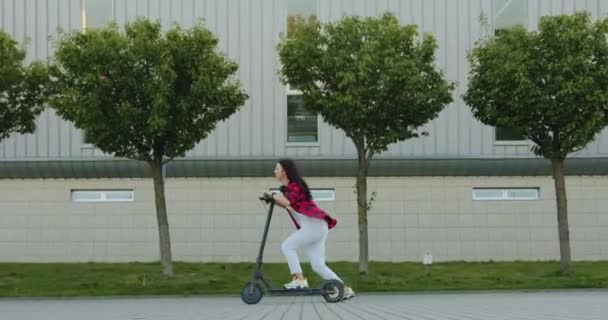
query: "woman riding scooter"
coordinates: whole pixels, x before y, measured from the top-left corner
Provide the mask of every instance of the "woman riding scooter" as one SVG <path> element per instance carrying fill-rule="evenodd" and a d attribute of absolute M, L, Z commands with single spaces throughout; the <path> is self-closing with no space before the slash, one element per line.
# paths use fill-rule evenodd
<path fill-rule="evenodd" d="M 288 261 L 288 265 L 293 278 L 291 282 L 284 284 L 285 289 L 308 288 L 308 283 L 302 272 L 299 259 L 296 250 L 303 247 L 310 258 L 312 268 L 323 280 L 330 280 L 334 279 L 343 282 L 325 263 L 325 242 L 328 235 L 328 231 L 336 225 L 337 221 L 318 207 L 312 199 L 308 185 L 299 174 L 294 162 L 289 159 L 283 159 L 278 161 L 274 170 L 274 176 L 282 185 L 281 190 L 283 194 L 264 192 L 274 199 L 276 204 L 285 208 L 292 207 L 289 211 L 297 230 L 288 237 L 282 244 L 282 251 Z M 355 293 L 350 287 L 344 286 L 344 299 L 355 297 Z"/>

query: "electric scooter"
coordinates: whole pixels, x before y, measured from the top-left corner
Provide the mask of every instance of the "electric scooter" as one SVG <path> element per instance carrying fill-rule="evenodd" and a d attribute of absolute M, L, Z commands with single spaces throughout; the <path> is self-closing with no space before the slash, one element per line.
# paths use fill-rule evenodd
<path fill-rule="evenodd" d="M 275 296 L 293 296 L 316 295 L 322 295 L 327 302 L 332 303 L 342 301 L 344 293 L 344 286 L 339 280 L 332 280 L 324 281 L 320 288 L 287 289 L 274 287 L 264 275 L 262 271 L 262 259 L 269 228 L 275 204 L 275 200 L 269 196 L 265 196 L 258 199 L 268 204 L 268 212 L 263 235 L 257 258 L 252 280 L 245 283 L 241 291 L 241 298 L 247 304 L 256 304 L 261 300 L 264 294 Z"/>

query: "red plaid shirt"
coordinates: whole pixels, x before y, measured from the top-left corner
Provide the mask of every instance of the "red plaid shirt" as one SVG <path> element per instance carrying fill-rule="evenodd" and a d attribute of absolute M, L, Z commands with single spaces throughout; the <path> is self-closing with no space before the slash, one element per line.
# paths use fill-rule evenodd
<path fill-rule="evenodd" d="M 285 197 L 289 200 L 291 207 L 297 212 L 312 218 L 322 219 L 326 221 L 330 230 L 337 224 L 337 220 L 329 215 L 317 206 L 315 202 L 311 199 L 306 199 L 306 195 L 301 189 L 298 184 L 294 182 L 290 182 L 284 189 L 283 193 Z M 299 227 L 296 222 L 296 227 L 300 228 Z"/>

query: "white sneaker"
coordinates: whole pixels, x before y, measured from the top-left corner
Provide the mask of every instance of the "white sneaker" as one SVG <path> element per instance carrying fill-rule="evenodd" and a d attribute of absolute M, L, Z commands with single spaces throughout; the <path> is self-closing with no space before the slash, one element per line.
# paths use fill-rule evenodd
<path fill-rule="evenodd" d="M 295 279 L 290 282 L 285 284 L 284 283 L 284 288 L 289 289 L 304 289 L 309 287 L 308 283 L 306 279 L 302 280 L 298 279 Z"/>
<path fill-rule="evenodd" d="M 354 291 L 351 287 L 345 286 L 344 287 L 344 291 L 343 298 L 341 299 L 345 300 L 353 298 L 356 295 Z"/>

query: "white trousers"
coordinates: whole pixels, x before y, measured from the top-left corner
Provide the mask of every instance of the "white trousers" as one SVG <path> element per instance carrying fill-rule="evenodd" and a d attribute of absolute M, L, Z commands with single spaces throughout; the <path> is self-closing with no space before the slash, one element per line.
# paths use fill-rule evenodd
<path fill-rule="evenodd" d="M 282 244 L 282 251 L 287 260 L 291 274 L 302 273 L 299 258 L 296 251 L 299 248 L 303 248 L 310 259 L 312 269 L 324 280 L 336 280 L 343 281 L 326 265 L 325 256 L 325 244 L 328 234 L 328 224 L 323 220 L 309 217 L 292 211 L 292 213 L 300 225 L 300 229 L 291 234 Z"/>

